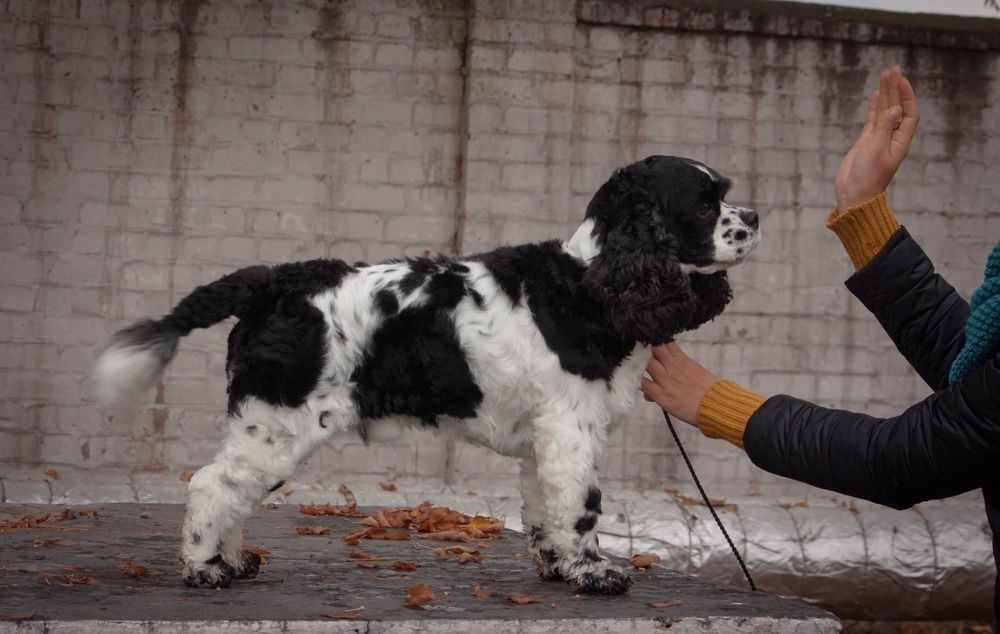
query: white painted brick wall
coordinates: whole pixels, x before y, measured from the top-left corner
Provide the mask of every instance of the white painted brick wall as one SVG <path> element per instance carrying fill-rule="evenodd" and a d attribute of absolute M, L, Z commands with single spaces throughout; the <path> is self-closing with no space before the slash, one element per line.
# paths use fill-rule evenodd
<path fill-rule="evenodd" d="M 958 37 L 949 49 L 922 30 L 882 30 L 889 44 L 870 43 L 871 25 L 832 25 L 823 36 L 799 33 L 795 20 L 749 21 L 737 14 L 643 8 L 627 2 L 493 0 L 297 2 L 242 0 L 230 3 L 141 1 L 74 2 L 12 0 L 0 10 L 0 342 L 0 458 L 6 467 L 70 466 L 148 470 L 196 468 L 210 459 L 223 428 L 224 326 L 191 334 L 168 373 L 160 397 L 137 407 L 102 411 L 88 397 L 84 379 L 97 348 L 113 330 L 141 317 L 164 312 L 192 288 L 246 264 L 323 257 L 370 261 L 429 252 L 476 252 L 502 244 L 566 237 L 574 230 L 592 193 L 615 167 L 653 153 L 686 155 L 704 160 L 737 180 L 730 199 L 761 211 L 765 238 L 751 260 L 732 273 L 737 298 L 724 317 L 683 338 L 689 351 L 713 370 L 766 393 L 785 392 L 830 405 L 890 416 L 927 392 L 872 320 L 841 286 L 851 267 L 822 221 L 832 202 L 831 180 L 841 156 L 857 131 L 867 90 L 882 66 L 901 61 L 918 87 L 924 114 L 920 136 L 891 194 L 902 219 L 963 294 L 975 288 L 985 253 L 1000 234 L 1000 94 L 997 38 Z M 515 477 L 513 462 L 461 444 L 451 450 L 425 434 L 413 433 L 400 446 L 365 449 L 349 438 L 320 450 L 308 467 L 325 472 L 462 479 Z M 655 408 L 642 405 L 631 423 L 611 437 L 602 466 L 605 477 L 628 485 L 659 486 L 687 478 Z M 702 476 L 717 490 L 793 493 L 803 489 L 762 473 L 727 445 L 682 432 Z"/>

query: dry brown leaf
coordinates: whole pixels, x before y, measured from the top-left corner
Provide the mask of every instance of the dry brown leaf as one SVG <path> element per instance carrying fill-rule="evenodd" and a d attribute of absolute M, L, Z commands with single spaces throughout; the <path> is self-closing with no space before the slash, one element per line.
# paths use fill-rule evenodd
<path fill-rule="evenodd" d="M 662 560 L 659 556 L 651 554 L 634 554 L 628 561 L 637 569 L 646 569 L 654 564 L 658 563 Z"/>
<path fill-rule="evenodd" d="M 468 522 L 469 527 L 488 533 L 500 532 L 505 528 L 505 523 L 503 519 L 481 516 L 478 515 Z"/>
<path fill-rule="evenodd" d="M 374 560 L 375 556 L 369 553 L 363 551 L 357 550 L 353 550 L 348 554 L 349 559 L 356 560 Z"/>
<path fill-rule="evenodd" d="M 31 613 L 13 613 L 4 615 L 0 615 L 0 621 L 11 622 L 21 622 L 29 620 L 33 617 L 33 612 Z"/>
<path fill-rule="evenodd" d="M 378 564 L 371 560 L 359 560 L 355 562 L 357 567 L 361 568 L 372 569 L 379 569 L 380 567 Z"/>
<path fill-rule="evenodd" d="M 50 513 L 45 513 L 47 514 L 36 516 L 26 515 L 16 520 L 11 520 L 0 524 L 0 529 L 36 528 L 39 524 L 49 521 L 52 517 Z"/>
<path fill-rule="evenodd" d="M 419 566 L 415 563 L 407 561 L 396 561 L 392 567 L 394 570 L 401 571 L 412 571 L 416 570 Z"/>
<path fill-rule="evenodd" d="M 531 595 L 509 596 L 507 598 L 507 602 L 519 605 L 523 605 L 541 602 L 548 594 L 542 595 Z"/>
<path fill-rule="evenodd" d="M 260 565 L 267 565 L 269 561 L 270 552 L 260 546 L 252 545 L 246 549 L 260 557 Z"/>
<path fill-rule="evenodd" d="M 426 533 L 418 535 L 419 538 L 446 541 L 458 541 L 469 542 L 473 541 L 472 537 L 469 534 L 462 531 L 454 530 L 450 530 L 448 531 L 442 531 Z"/>
<path fill-rule="evenodd" d="M 448 559 L 450 556 L 447 550 L 443 547 L 439 547 L 432 550 L 437 557 L 444 559 Z"/>
<path fill-rule="evenodd" d="M 407 607 L 418 608 L 429 602 L 434 601 L 436 598 L 431 588 L 426 584 L 418 584 L 408 589 L 408 597 L 404 605 Z"/>
<path fill-rule="evenodd" d="M 60 545 L 60 539 L 51 539 L 47 540 L 43 539 L 34 539 L 33 542 L 33 547 L 38 548 L 51 548 Z"/>
<path fill-rule="evenodd" d="M 67 507 L 65 507 L 61 513 L 55 519 L 58 521 L 62 521 L 73 520 L 77 517 L 73 510 Z"/>
<path fill-rule="evenodd" d="M 341 484 L 337 491 L 344 496 L 346 502 L 348 506 L 352 506 L 356 507 L 357 503 L 356 499 L 352 491 L 345 485 Z"/>
<path fill-rule="evenodd" d="M 367 526 L 374 527 L 379 527 L 381 526 L 378 519 L 375 517 L 369 516 L 362 518 L 361 523 Z"/>
<path fill-rule="evenodd" d="M 149 569 L 144 566 L 136 564 L 130 561 L 121 566 L 121 570 L 127 575 L 137 578 L 145 577 L 149 575 Z"/>
<path fill-rule="evenodd" d="M 494 596 L 497 593 L 489 591 L 484 591 L 478 583 L 473 589 L 473 595 L 480 598 L 486 598 Z"/>
<path fill-rule="evenodd" d="M 194 472 L 190 470 L 184 470 L 180 475 L 180 481 L 185 482 L 190 482 L 194 474 Z"/>
<path fill-rule="evenodd" d="M 461 554 L 459 558 L 459 563 L 464 564 L 469 562 L 473 562 L 477 563 L 482 564 L 485 558 L 477 551 L 473 551 L 471 552 L 466 552 Z"/>
<path fill-rule="evenodd" d="M 57 470 L 53 468 L 48 468 L 50 469 L 46 469 L 44 473 L 54 480 L 60 480 L 60 475 Z"/>
<path fill-rule="evenodd" d="M 58 580 L 66 583 L 57 583 L 56 585 L 67 587 L 78 585 L 92 585 L 96 582 L 90 575 L 80 575 L 61 573 L 50 573 L 40 572 L 39 575 L 47 585 L 52 585 L 48 579 Z"/>
<path fill-rule="evenodd" d="M 330 534 L 331 530 L 329 527 L 315 526 L 301 526 L 296 528 L 296 533 L 300 535 L 323 535 Z"/>
<path fill-rule="evenodd" d="M 684 603 L 680 600 L 672 600 L 674 601 L 660 602 L 651 602 L 647 604 L 647 608 L 659 609 L 676 607 L 681 605 Z"/>
<path fill-rule="evenodd" d="M 310 504 L 308 505 L 300 505 L 300 512 L 307 515 L 314 516 L 321 516 L 326 515 L 333 516 L 366 517 L 364 513 L 359 512 L 355 505 L 341 506 L 330 504 Z"/>
<path fill-rule="evenodd" d="M 393 483 L 380 483 L 380 487 L 385 491 L 389 491 L 392 492 L 397 491 L 397 486 Z"/>
<path fill-rule="evenodd" d="M 366 535 L 367 539 L 378 540 L 410 540 L 410 533 L 402 531 L 389 531 L 378 528 L 373 530 Z"/>

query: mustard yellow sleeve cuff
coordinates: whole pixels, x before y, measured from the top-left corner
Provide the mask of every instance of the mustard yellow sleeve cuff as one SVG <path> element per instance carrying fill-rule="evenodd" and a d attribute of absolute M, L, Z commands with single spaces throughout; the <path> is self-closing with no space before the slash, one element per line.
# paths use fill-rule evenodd
<path fill-rule="evenodd" d="M 883 191 L 875 197 L 858 206 L 849 208 L 844 213 L 835 208 L 828 216 L 827 225 L 840 239 L 856 270 L 863 268 L 882 248 L 893 234 L 901 227 L 888 202 L 887 193 Z"/>
<path fill-rule="evenodd" d="M 743 449 L 743 436 L 749 418 L 766 401 L 766 397 L 746 389 L 731 381 L 722 380 L 713 384 L 701 401 L 697 414 L 697 421 L 702 433 L 709 437 L 723 439 Z"/>

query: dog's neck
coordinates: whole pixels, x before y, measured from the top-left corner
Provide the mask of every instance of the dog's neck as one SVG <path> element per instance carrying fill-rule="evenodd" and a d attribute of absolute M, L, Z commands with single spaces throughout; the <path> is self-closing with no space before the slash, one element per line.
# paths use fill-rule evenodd
<path fill-rule="evenodd" d="M 563 250 L 570 255 L 582 261 L 585 265 L 589 265 L 591 261 L 600 251 L 596 238 L 593 234 L 595 226 L 594 221 L 590 219 L 586 219 L 577 230 L 570 239 L 563 243 Z"/>

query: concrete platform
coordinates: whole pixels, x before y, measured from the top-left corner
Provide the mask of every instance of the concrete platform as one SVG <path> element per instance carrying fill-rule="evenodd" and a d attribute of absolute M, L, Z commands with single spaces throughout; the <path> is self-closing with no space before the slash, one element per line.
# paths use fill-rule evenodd
<path fill-rule="evenodd" d="M 0 633 L 13 632 L 257 632 L 646 632 L 771 632 L 820 633 L 841 631 L 839 622 L 831 614 L 797 601 L 717 585 L 659 567 L 633 572 L 634 588 L 622 598 L 575 596 L 563 582 L 541 582 L 524 553 L 522 535 L 506 530 L 499 539 L 464 544 L 485 556 L 482 564 L 439 558 L 433 549 L 458 543 L 413 539 L 405 541 L 363 541 L 355 547 L 344 543 L 340 537 L 363 527 L 358 518 L 302 515 L 296 505 L 262 506 L 247 523 L 247 542 L 269 550 L 269 560 L 256 580 L 237 580 L 226 590 L 191 590 L 180 583 L 176 554 L 183 511 L 180 505 L 112 504 L 73 508 L 75 519 L 59 519 L 63 506 L 5 504 L 0 511 L 0 526 L 27 515 L 50 518 L 31 527 L 0 529 L 0 618 L 31 618 L 0 622 Z M 404 607 L 408 588 L 421 583 L 429 585 L 438 599 L 417 609 Z M 545 595 L 539 602 L 521 605 L 508 602 L 508 596 Z M 298 535 L 299 526 L 329 527 L 329 535 Z M 348 555 L 357 549 L 376 557 L 362 567 Z M 149 569 L 145 576 L 130 576 L 124 568 L 129 562 Z M 411 572 L 392 569 L 396 561 L 412 562 L 419 567 Z M 472 591 L 477 585 L 494 596 L 476 596 Z M 96 509 L 96 518 L 80 513 Z M 353 618 L 341 621 L 328 615 Z"/>

